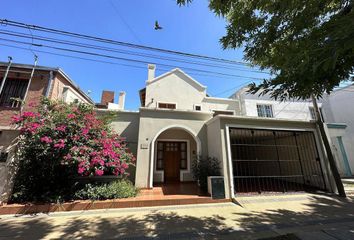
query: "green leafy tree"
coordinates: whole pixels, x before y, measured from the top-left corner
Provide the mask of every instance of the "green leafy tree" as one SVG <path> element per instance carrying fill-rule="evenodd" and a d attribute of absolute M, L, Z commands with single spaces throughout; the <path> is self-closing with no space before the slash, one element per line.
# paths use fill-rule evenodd
<path fill-rule="evenodd" d="M 217 15 L 223 17 L 227 20 L 226 33 L 220 40 L 224 49 L 244 47 L 244 59 L 261 68 L 270 70 L 272 74 L 270 78 L 264 80 L 260 85 L 251 84 L 251 92 L 255 93 L 261 89 L 264 89 L 263 93 L 270 92 L 273 97 L 283 100 L 289 98 L 308 98 L 312 95 L 319 97 L 325 92 L 329 93 L 344 80 L 353 80 L 352 74 L 354 69 L 354 19 L 353 0 L 276 0 L 270 1 L 248 0 L 209 0 L 209 8 Z M 193 0 L 176 0 L 179 5 L 189 4 Z"/>

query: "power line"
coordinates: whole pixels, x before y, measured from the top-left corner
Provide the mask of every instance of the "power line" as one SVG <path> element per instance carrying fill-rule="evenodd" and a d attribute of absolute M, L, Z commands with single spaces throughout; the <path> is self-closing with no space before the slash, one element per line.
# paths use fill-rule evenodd
<path fill-rule="evenodd" d="M 0 40 L 14 43 L 21 44 L 32 45 L 36 47 L 42 47 L 49 48 L 62 51 L 78 53 L 79 54 L 90 55 L 99 57 L 103 57 L 113 59 L 131 62 L 147 64 L 150 64 L 151 62 L 140 60 L 128 58 L 119 57 L 110 55 L 102 54 L 94 52 L 82 51 L 73 49 L 58 47 L 42 44 L 34 44 L 27 42 L 19 41 L 10 39 L 0 38 Z M 207 70 L 197 69 L 186 67 L 182 67 L 175 65 L 164 64 L 155 62 L 154 64 L 157 64 L 161 66 L 170 67 L 174 68 L 177 67 L 192 71 L 195 71 L 203 73 L 207 73 L 216 74 L 222 76 L 228 76 L 240 78 L 244 78 L 256 80 L 262 80 L 261 78 L 257 78 L 253 77 L 238 75 L 234 74 L 230 74 L 219 72 L 215 72 Z"/>
<path fill-rule="evenodd" d="M 140 69 L 146 69 L 146 67 L 133 65 L 126 64 L 108 61 L 81 57 L 71 55 L 55 53 L 41 50 L 36 50 L 36 52 L 52 55 L 70 58 L 88 61 L 101 63 L 105 64 L 116 65 L 127 67 L 139 68 Z M 19 49 L 28 51 L 28 48 L 21 47 L 5 44 L 1 44 L 0 42 L 0 46 L 2 46 Z M 196 73 L 192 71 L 191 72 L 192 75 L 203 76 L 212 77 L 216 77 L 215 75 L 207 74 Z M 169 71 L 171 69 L 166 68 L 162 68 L 160 66 L 157 70 L 165 71 Z M 234 77 L 233 77 L 224 76 L 223 78 L 232 79 L 236 80 L 235 79 Z"/>
<path fill-rule="evenodd" d="M 118 9 L 112 1 L 113 0 L 110 0 L 110 3 L 114 10 L 117 14 L 118 16 L 124 24 L 129 30 L 138 42 L 141 44 L 142 42 L 135 32 L 124 19 L 121 15 Z"/>
<path fill-rule="evenodd" d="M 135 44 L 104 38 L 93 36 L 82 34 L 66 31 L 35 25 L 32 25 L 15 21 L 4 19 L 0 19 L 0 24 L 7 26 L 7 25 L 15 27 L 24 28 L 28 29 L 29 28 L 40 31 L 56 34 L 69 36 L 79 38 L 113 44 L 129 47 L 147 50 L 153 51 L 157 51 L 170 54 L 180 55 L 182 56 L 196 58 L 232 64 L 248 66 L 252 64 L 244 62 L 208 56 L 183 52 L 165 49 L 148 46 Z"/>
<path fill-rule="evenodd" d="M 219 96 L 223 94 L 231 91 L 236 89 L 237 88 L 241 87 L 249 83 L 251 83 L 251 81 L 249 81 L 244 83 L 243 83 L 236 86 L 235 87 L 224 90 L 221 92 L 215 94 L 214 96 Z"/>
<path fill-rule="evenodd" d="M 12 31 L 2 30 L 4 31 L 0 31 L 0 35 L 1 34 L 17 37 L 34 39 L 48 42 L 80 47 L 85 48 L 100 50 L 104 51 L 113 52 L 129 55 L 133 55 L 143 57 L 154 58 L 162 60 L 173 61 L 177 62 L 197 65 L 218 68 L 222 68 L 241 71 L 257 73 L 267 73 L 262 71 L 242 69 L 238 67 L 234 66 L 233 67 L 224 65 L 209 64 L 204 62 L 198 62 L 185 60 L 161 56 L 157 55 L 147 54 L 130 51 L 112 48 L 95 45 L 77 42 L 75 41 L 70 41 L 41 36 L 35 35 L 29 36 L 28 34 Z"/>

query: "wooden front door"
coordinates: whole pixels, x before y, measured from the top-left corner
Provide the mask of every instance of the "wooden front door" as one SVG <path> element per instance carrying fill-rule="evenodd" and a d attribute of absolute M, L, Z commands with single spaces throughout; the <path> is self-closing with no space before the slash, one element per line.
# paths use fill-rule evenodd
<path fill-rule="evenodd" d="M 165 142 L 164 145 L 164 155 L 163 153 L 164 159 L 164 172 L 165 182 L 176 182 L 180 180 L 180 161 L 181 157 L 180 148 L 180 143 L 178 142 Z"/>

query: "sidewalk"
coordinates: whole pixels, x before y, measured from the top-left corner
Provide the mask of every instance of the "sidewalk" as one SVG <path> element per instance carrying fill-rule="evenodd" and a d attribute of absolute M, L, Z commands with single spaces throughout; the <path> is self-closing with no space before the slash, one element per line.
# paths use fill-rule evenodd
<path fill-rule="evenodd" d="M 354 239 L 354 197 L 350 197 L 346 200 L 329 196 L 308 194 L 289 194 L 291 195 L 242 197 L 237 198 L 240 205 L 229 203 L 175 206 L 141 208 L 121 209 L 60 213 L 54 213 L 47 215 L 42 214 L 31 216 L 0 216 L 0 239 L 133 239 L 256 239 L 269 238 L 293 232 L 300 239 L 309 239 L 313 240 L 320 239 Z"/>

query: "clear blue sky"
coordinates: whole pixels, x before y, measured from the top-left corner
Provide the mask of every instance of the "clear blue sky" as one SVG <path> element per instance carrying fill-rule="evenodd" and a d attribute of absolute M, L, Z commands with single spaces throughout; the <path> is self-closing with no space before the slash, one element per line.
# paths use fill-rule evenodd
<path fill-rule="evenodd" d="M 242 60 L 242 49 L 223 51 L 218 39 L 225 33 L 225 21 L 217 17 L 208 9 L 206 0 L 197 0 L 188 7 L 178 7 L 174 0 L 87 0 L 83 1 L 71 0 L 52 1 L 44 0 L 13 0 L 2 2 L 0 17 L 1 18 L 85 34 L 92 35 L 161 48 L 206 55 L 236 60 Z M 143 88 L 147 77 L 147 66 L 140 64 L 144 69 L 98 63 L 88 61 L 37 53 L 39 57 L 39 65 L 58 67 L 62 68 L 84 91 L 91 90 L 91 96 L 97 103 L 100 99 L 102 90 L 127 91 L 126 109 L 137 109 L 140 105 L 138 93 L 139 89 Z M 208 92 L 212 95 L 217 94 L 251 80 L 238 78 L 233 79 L 220 77 L 200 76 L 190 73 L 195 79 L 208 87 Z M 14 62 L 33 64 L 33 54 L 28 50 L 22 50 L 0 46 L 0 61 L 7 61 L 7 56 L 13 56 Z M 229 73 L 247 76 L 261 76 L 254 73 L 234 70 Z M 154 23 L 157 19 L 164 30 L 154 31 Z M 229 91 L 218 96 L 227 98 L 233 91 Z M 0 25 L 0 30 L 18 30 Z M 208 68 L 188 65 L 190 67 L 208 70 Z M 157 74 L 163 73 L 157 64 Z M 174 64 L 170 62 L 163 62 L 167 64 Z M 219 69 L 213 71 L 225 71 Z M 112 2 L 116 8 L 112 7 Z"/>

